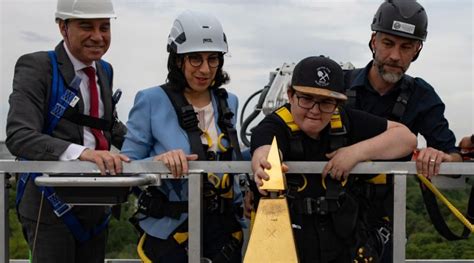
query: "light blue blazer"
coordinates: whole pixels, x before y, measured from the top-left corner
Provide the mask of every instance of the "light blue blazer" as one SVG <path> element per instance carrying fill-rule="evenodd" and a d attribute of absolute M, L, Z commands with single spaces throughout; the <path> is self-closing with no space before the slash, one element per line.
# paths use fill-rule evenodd
<path fill-rule="evenodd" d="M 180 127 L 178 118 L 174 108 L 166 93 L 161 86 L 155 86 L 138 92 L 135 98 L 134 105 L 129 114 L 129 118 L 127 124 L 128 131 L 121 152 L 133 160 L 150 160 L 155 156 L 168 151 L 176 149 L 181 149 L 187 154 L 191 153 L 190 145 L 186 131 Z M 183 213 L 179 219 L 174 219 L 169 217 L 165 217 L 158 219 L 151 217 L 146 218 L 140 221 L 140 226 L 147 234 L 158 238 L 165 239 L 180 225 L 187 219 L 188 213 Z M 171 179 L 162 181 L 162 185 L 158 187 L 168 198 L 171 201 L 184 201 L 188 200 L 188 180 L 181 180 Z M 237 98 L 234 94 L 228 93 L 228 104 L 234 115 L 232 122 L 235 124 L 237 114 L 238 102 Z M 234 180 L 234 204 L 238 207 L 242 202 L 242 194 L 238 184 L 238 180 Z M 216 97 L 212 95 L 212 104 L 214 109 L 216 125 L 219 135 L 221 131 L 217 123 L 219 112 L 217 106 Z M 245 226 L 243 218 L 236 218 L 243 225 Z M 230 142 L 223 140 L 222 143 L 227 147 Z"/>

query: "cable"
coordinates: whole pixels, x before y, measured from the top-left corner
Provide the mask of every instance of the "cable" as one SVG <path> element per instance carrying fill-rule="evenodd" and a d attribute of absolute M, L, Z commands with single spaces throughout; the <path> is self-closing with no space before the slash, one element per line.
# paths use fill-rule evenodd
<path fill-rule="evenodd" d="M 251 135 L 251 133 L 247 133 L 247 129 L 249 125 L 259 114 L 262 110 L 262 107 L 264 103 L 267 94 L 270 89 L 270 87 L 271 83 L 267 85 L 262 89 L 254 93 L 246 102 L 244 106 L 246 107 L 248 103 L 252 98 L 260 93 L 262 93 L 261 94 L 258 101 L 254 111 L 245 119 L 241 125 L 240 135 L 242 143 L 248 147 L 250 146 L 250 142 L 247 137 L 247 136 Z M 244 107 L 241 114 L 241 122 L 243 119 L 243 115 L 244 111 Z"/>
<path fill-rule="evenodd" d="M 256 95 L 260 94 L 263 90 L 264 89 L 261 89 L 251 95 L 246 101 L 243 106 L 242 111 L 241 109 L 240 121 L 240 125 L 242 125 L 244 116 L 244 113 L 248 104 Z"/>
<path fill-rule="evenodd" d="M 34 256 L 35 252 L 35 248 L 36 244 L 37 236 L 40 222 L 42 209 L 44 197 L 44 190 L 43 192 L 42 190 L 41 195 L 39 210 L 36 224 L 35 231 L 33 241 L 31 257 L 31 261 L 33 261 Z"/>

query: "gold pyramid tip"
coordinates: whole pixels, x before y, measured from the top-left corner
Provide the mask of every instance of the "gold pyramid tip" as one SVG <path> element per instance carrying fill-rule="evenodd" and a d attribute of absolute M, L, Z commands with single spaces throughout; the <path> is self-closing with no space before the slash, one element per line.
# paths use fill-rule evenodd
<path fill-rule="evenodd" d="M 261 189 L 269 191 L 280 191 L 286 189 L 286 185 L 282 171 L 281 164 L 280 156 L 277 142 L 276 137 L 274 137 L 272 143 L 267 159 L 271 165 L 271 169 L 265 169 L 265 171 L 269 176 L 271 178 L 267 181 L 263 181 L 263 186 L 261 186 Z"/>

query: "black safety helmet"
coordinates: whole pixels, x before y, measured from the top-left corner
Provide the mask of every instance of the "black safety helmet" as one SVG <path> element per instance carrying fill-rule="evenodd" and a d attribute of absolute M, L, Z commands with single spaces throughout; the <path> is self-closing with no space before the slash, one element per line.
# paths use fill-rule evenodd
<path fill-rule="evenodd" d="M 378 32 L 382 32 L 406 38 L 424 41 L 426 40 L 427 34 L 428 19 L 424 8 L 415 0 L 385 0 L 380 6 L 374 16 L 371 26 L 372 31 Z M 414 58 L 413 61 L 419 56 L 419 51 Z M 369 47 L 372 51 L 372 48 L 369 41 Z"/>
<path fill-rule="evenodd" d="M 414 0 L 387 0 L 383 3 L 382 3 L 374 16 L 371 27 L 372 31 L 378 31 L 403 37 L 413 39 L 424 41 L 426 41 L 428 20 L 425 10 L 419 3 Z"/>

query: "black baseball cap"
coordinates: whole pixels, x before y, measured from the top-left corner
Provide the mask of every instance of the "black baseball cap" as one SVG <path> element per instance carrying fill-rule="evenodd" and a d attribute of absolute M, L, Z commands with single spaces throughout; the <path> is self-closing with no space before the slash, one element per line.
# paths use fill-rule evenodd
<path fill-rule="evenodd" d="M 308 57 L 300 61 L 294 68 L 291 83 L 292 87 L 297 91 L 308 94 L 329 97 L 338 100 L 347 100 L 347 96 L 344 93 L 344 78 L 342 69 L 339 64 L 327 57 L 321 56 L 311 56 L 313 57 Z"/>

